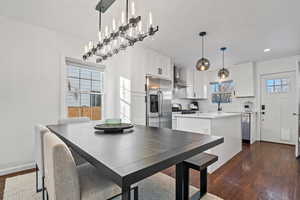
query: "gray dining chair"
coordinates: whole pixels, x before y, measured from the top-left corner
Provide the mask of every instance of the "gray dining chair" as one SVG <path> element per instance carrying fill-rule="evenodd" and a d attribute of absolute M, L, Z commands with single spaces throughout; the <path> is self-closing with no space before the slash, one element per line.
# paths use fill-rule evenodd
<path fill-rule="evenodd" d="M 113 182 L 102 175 L 96 168 L 89 164 L 84 164 L 77 166 L 69 149 L 65 143 L 54 134 L 49 132 L 44 135 L 44 147 L 45 169 L 45 184 L 47 189 L 47 193 L 50 200 L 107 200 L 121 193 L 121 188 Z M 134 190 L 135 197 L 137 195 L 137 186 Z"/>
<path fill-rule="evenodd" d="M 75 118 L 66 118 L 60 119 L 58 120 L 58 124 L 66 124 L 79 123 L 88 122 L 91 120 L 87 117 L 79 117 Z M 75 160 L 76 165 L 78 165 L 86 163 L 86 160 L 84 159 L 77 153 L 70 148 L 72 154 Z"/>
<path fill-rule="evenodd" d="M 45 133 L 49 132 L 49 130 L 45 127 L 41 125 L 36 125 L 35 128 L 35 154 L 36 172 L 36 192 L 42 192 L 43 194 L 43 200 L 45 196 L 44 192 L 45 190 L 44 183 L 44 177 L 45 175 L 44 164 L 43 141 L 43 137 Z"/>

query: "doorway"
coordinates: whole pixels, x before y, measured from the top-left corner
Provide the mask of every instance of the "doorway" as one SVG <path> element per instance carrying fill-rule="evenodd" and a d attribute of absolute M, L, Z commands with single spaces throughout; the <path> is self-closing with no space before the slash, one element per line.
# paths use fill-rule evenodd
<path fill-rule="evenodd" d="M 295 113 L 297 113 L 297 103 L 296 80 L 296 76 L 294 71 L 292 72 L 287 72 L 272 74 L 261 75 L 261 78 L 261 140 L 264 141 L 279 143 L 290 144 L 295 145 L 298 132 L 298 122 Z"/>

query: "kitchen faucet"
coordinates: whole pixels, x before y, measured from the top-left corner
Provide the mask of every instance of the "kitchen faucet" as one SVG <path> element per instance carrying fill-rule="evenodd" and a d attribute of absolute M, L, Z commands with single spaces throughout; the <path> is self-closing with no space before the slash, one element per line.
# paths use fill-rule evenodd
<path fill-rule="evenodd" d="M 222 101 L 218 101 L 218 111 L 222 111 L 221 102 Z"/>

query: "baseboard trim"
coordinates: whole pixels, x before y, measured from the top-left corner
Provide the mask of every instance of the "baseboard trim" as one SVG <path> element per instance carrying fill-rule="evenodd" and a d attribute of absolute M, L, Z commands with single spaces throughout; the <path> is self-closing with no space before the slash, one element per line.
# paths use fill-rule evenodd
<path fill-rule="evenodd" d="M 27 164 L 21 165 L 14 167 L 0 170 L 0 176 L 6 176 L 10 174 L 12 174 L 26 170 L 32 169 L 35 168 L 35 163 L 31 163 Z"/>

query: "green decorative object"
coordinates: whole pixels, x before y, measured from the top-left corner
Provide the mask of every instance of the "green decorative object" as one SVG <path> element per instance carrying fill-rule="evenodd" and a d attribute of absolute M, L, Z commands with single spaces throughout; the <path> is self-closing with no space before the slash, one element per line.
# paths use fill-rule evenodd
<path fill-rule="evenodd" d="M 106 125 L 120 125 L 121 123 L 121 119 L 106 119 L 105 122 Z"/>

